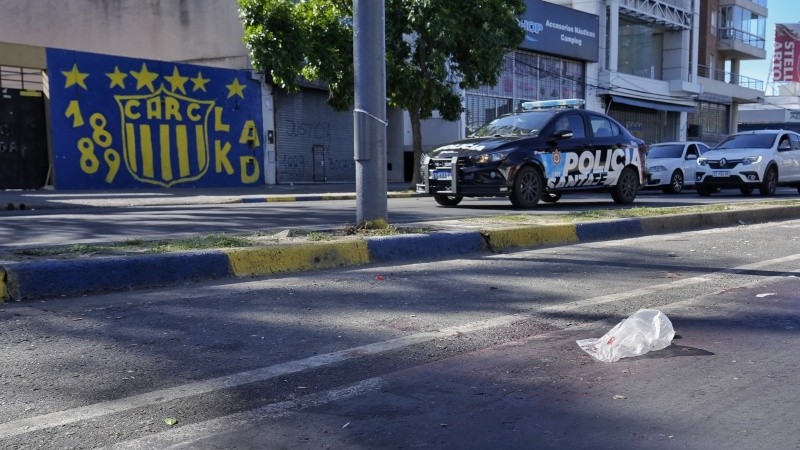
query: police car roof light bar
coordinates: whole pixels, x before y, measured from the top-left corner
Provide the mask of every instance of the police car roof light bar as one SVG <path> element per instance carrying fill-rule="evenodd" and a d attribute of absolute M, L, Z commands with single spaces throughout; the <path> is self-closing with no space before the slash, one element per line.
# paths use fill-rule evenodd
<path fill-rule="evenodd" d="M 539 101 L 523 102 L 521 106 L 526 111 L 551 109 L 582 108 L 585 104 L 585 100 L 581 99 L 561 99 L 559 100 L 551 100 Z"/>

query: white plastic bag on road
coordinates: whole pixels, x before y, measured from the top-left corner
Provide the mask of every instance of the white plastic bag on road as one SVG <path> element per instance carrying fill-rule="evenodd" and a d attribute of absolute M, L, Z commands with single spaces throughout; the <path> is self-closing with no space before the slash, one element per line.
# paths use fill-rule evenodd
<path fill-rule="evenodd" d="M 575 341 L 581 348 L 595 358 L 604 362 L 615 362 L 622 358 L 642 355 L 650 351 L 660 350 L 669 346 L 675 334 L 672 324 L 668 317 L 658 310 L 650 309 L 641 309 L 618 324 L 602 337 L 598 339 L 587 339 Z"/>

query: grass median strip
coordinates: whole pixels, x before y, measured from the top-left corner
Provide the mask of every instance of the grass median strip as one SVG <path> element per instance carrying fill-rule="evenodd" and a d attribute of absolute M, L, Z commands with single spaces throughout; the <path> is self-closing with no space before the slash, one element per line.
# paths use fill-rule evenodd
<path fill-rule="evenodd" d="M 437 231 L 458 229 L 463 230 L 480 228 L 494 249 L 517 247 L 539 242 L 547 244 L 566 243 L 574 241 L 574 224 L 625 218 L 656 218 L 666 216 L 694 215 L 705 212 L 717 213 L 780 207 L 799 206 L 800 200 L 762 200 L 737 203 L 652 208 L 648 207 L 628 207 L 617 209 L 599 209 L 561 214 L 544 214 L 534 209 L 524 213 L 430 222 L 424 226 L 406 227 L 395 227 L 382 221 L 323 230 L 296 229 L 263 231 L 247 235 L 231 235 L 220 233 L 179 238 L 154 240 L 132 239 L 119 242 L 39 247 L 12 250 L 0 255 L 0 261 L 16 262 L 30 260 L 80 258 L 84 257 L 166 253 L 195 250 L 252 248 L 320 242 L 334 242 L 357 238 L 406 234 L 425 234 Z M 571 229 L 548 229 L 546 235 L 541 235 L 542 231 L 533 231 L 528 227 L 538 225 L 572 225 Z M 495 234 L 493 238 L 487 234 L 498 228 L 511 229 L 506 232 Z M 648 222 L 648 228 L 659 226 Z"/>

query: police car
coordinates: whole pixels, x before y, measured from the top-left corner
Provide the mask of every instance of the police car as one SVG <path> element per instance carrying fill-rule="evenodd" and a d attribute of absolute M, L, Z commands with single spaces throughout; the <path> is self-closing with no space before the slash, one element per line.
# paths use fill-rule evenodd
<path fill-rule="evenodd" d="M 645 185 L 645 155 L 647 148 L 644 141 L 635 137 L 618 122 L 604 114 L 583 109 L 585 102 L 582 98 L 522 103 L 523 111 L 497 118 L 479 129 L 469 138 L 435 148 L 422 155 L 420 168 L 422 182 L 416 186 L 417 192 L 432 195 L 436 202 L 444 206 L 457 206 L 464 197 L 492 197 L 507 196 L 515 207 L 532 208 L 540 201 L 551 203 L 558 201 L 564 193 L 583 191 L 609 191 L 615 203 L 624 204 L 633 202 L 641 186 Z"/>

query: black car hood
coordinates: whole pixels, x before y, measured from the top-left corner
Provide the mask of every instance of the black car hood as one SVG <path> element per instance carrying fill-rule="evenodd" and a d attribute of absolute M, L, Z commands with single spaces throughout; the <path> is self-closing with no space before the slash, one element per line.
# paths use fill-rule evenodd
<path fill-rule="evenodd" d="M 493 151 L 506 146 L 511 143 L 533 139 L 535 138 L 520 136 L 495 136 L 497 137 L 470 138 L 453 142 L 447 144 L 433 149 L 428 152 L 428 156 L 435 157 L 464 156 L 475 155 Z"/>

